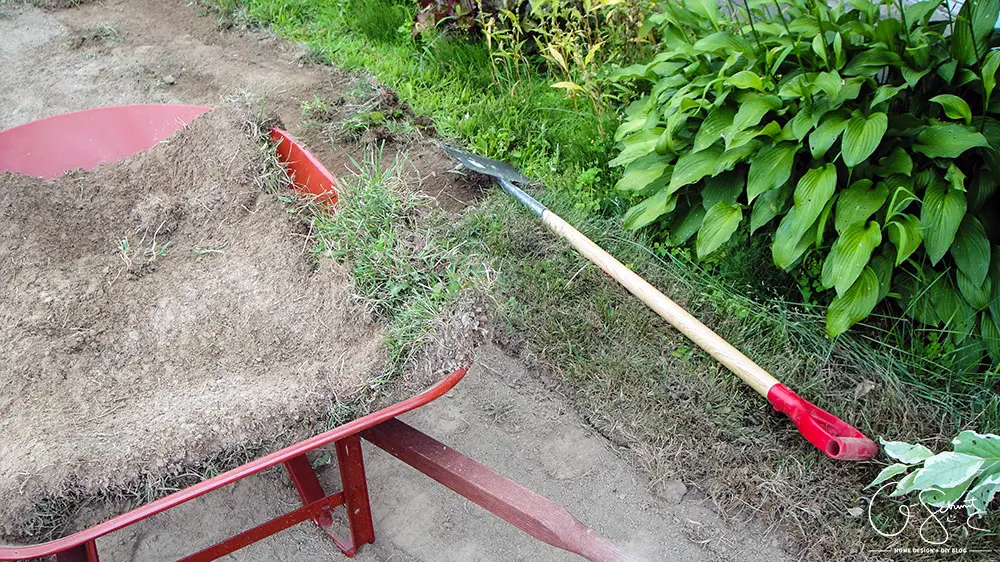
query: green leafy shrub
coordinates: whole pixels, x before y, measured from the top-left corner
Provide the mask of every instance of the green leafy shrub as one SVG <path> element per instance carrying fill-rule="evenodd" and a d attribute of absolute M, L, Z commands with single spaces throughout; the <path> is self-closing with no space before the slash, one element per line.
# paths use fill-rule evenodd
<path fill-rule="evenodd" d="M 952 440 L 953 450 L 935 454 L 923 445 L 900 442 L 883 442 L 884 452 L 897 462 L 883 469 L 869 486 L 890 486 L 891 480 L 900 476 L 890 496 L 917 495 L 925 504 L 939 508 L 951 508 L 957 505 L 965 505 L 969 517 L 986 515 L 995 496 L 1000 490 L 1000 436 L 993 434 L 980 434 L 973 431 L 963 431 Z"/>
<path fill-rule="evenodd" d="M 625 169 L 616 189 L 638 201 L 624 217 L 631 229 L 657 224 L 670 245 L 693 244 L 700 259 L 720 249 L 739 229 L 770 237 L 773 263 L 805 277 L 818 256 L 820 297 L 827 302 L 827 332 L 834 337 L 870 315 L 878 303 L 888 298 L 919 323 L 938 327 L 952 342 L 1000 357 L 1000 263 L 996 194 L 1000 173 L 1000 99 L 995 90 L 1000 54 L 988 48 L 1000 6 L 997 0 L 969 2 L 949 21 L 928 21 L 942 2 L 931 0 L 909 5 L 861 0 L 835 6 L 813 0 L 757 2 L 722 14 L 714 0 L 690 0 L 662 4 L 662 12 L 648 17 L 660 31 L 664 48 L 651 62 L 619 69 L 615 77 L 647 93 L 630 105 L 615 137 L 621 150 L 611 164 Z"/>

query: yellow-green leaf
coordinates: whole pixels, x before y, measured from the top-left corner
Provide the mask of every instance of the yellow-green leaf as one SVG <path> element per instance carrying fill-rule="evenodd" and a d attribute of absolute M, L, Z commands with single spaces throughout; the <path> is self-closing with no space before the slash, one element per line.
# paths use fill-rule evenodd
<path fill-rule="evenodd" d="M 873 251 L 882 241 L 881 230 L 877 222 L 872 221 L 867 226 L 862 223 L 857 223 L 847 228 L 834 244 L 824 263 L 821 278 L 822 285 L 826 288 L 834 287 L 838 295 L 844 295 L 849 288 L 853 285 L 863 270 L 867 267 Z"/>
<path fill-rule="evenodd" d="M 702 259 L 710 254 L 731 238 L 732 234 L 736 231 L 742 219 L 742 209 L 737 205 L 731 204 L 724 201 L 719 201 L 707 211 L 697 235 L 696 250 L 698 258 Z"/>
<path fill-rule="evenodd" d="M 752 203 L 757 196 L 761 194 L 781 186 L 790 178 L 795 156 L 799 148 L 797 144 L 787 143 L 782 143 L 767 147 L 760 151 L 751 163 L 748 175 L 747 186 L 747 202 Z"/>
<path fill-rule="evenodd" d="M 972 115 L 971 110 L 966 102 L 961 98 L 952 94 L 941 94 L 930 99 L 930 101 L 938 104 L 943 108 L 945 115 L 952 119 L 960 119 L 964 121 L 967 126 L 971 123 Z"/>
<path fill-rule="evenodd" d="M 625 228 L 634 229 L 638 229 L 648 225 L 661 216 L 671 211 L 676 205 L 676 198 L 670 196 L 666 188 L 660 190 L 655 194 L 639 203 L 628 210 L 625 215 L 623 220 Z"/>
<path fill-rule="evenodd" d="M 556 88 L 564 89 L 571 93 L 574 92 L 579 92 L 584 90 L 584 88 L 574 82 L 568 81 L 563 81 L 552 84 L 551 87 Z"/>
<path fill-rule="evenodd" d="M 815 159 L 822 157 L 837 140 L 840 136 L 847 124 L 847 120 L 843 115 L 837 114 L 833 114 L 826 117 L 823 121 L 809 136 L 809 143 L 811 155 Z"/>
<path fill-rule="evenodd" d="M 842 147 L 842 157 L 845 164 L 849 167 L 854 167 L 867 159 L 878 147 L 887 129 L 888 119 L 885 113 L 879 112 L 874 113 L 867 117 L 855 110 L 847 123 L 843 134 Z"/>
<path fill-rule="evenodd" d="M 875 273 L 870 268 L 866 267 L 855 282 L 845 293 L 834 298 L 827 310 L 826 321 L 826 332 L 831 337 L 835 337 L 841 334 L 858 322 L 868 317 L 877 303 L 879 291 L 879 281 Z"/>
<path fill-rule="evenodd" d="M 883 206 L 888 196 L 888 189 L 883 182 L 875 184 L 870 180 L 860 180 L 855 182 L 846 190 L 842 192 L 836 205 L 834 226 L 836 231 L 841 234 L 850 226 L 857 223 L 863 223 Z"/>
<path fill-rule="evenodd" d="M 955 158 L 971 148 L 988 146 L 987 140 L 981 133 L 962 125 L 951 123 L 928 126 L 919 135 L 913 149 L 932 158 Z"/>
<path fill-rule="evenodd" d="M 921 218 L 925 248 L 932 265 L 936 265 L 944 256 L 951 246 L 966 213 L 967 205 L 966 199 L 962 193 L 938 182 L 934 182 L 927 187 L 924 197 Z"/>
<path fill-rule="evenodd" d="M 907 214 L 900 214 L 895 216 L 887 223 L 886 228 L 888 232 L 888 237 L 897 250 L 895 264 L 897 267 L 910 256 L 919 246 L 923 240 L 919 219 L 913 215 Z"/>
<path fill-rule="evenodd" d="M 720 147 L 711 147 L 702 151 L 685 153 L 679 157 L 674 167 L 668 191 L 673 192 L 682 187 L 696 182 L 715 173 L 717 161 L 723 153 Z"/>

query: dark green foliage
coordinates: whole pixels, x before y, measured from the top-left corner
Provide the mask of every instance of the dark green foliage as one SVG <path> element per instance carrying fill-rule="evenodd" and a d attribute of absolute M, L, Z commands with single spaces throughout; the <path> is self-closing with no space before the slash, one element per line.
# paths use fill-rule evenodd
<path fill-rule="evenodd" d="M 770 238 L 773 263 L 806 279 L 799 282 L 827 304 L 827 332 L 835 336 L 868 317 L 879 303 L 888 298 L 910 318 L 944 332 L 953 351 L 963 350 L 974 365 L 987 353 L 999 361 L 1000 283 L 996 196 L 1000 166 L 1000 105 L 993 96 L 1000 53 L 989 51 L 990 36 L 1000 8 L 997 1 L 968 2 L 951 22 L 928 22 L 938 0 L 906 6 L 887 0 L 875 3 L 860 0 L 839 6 L 808 0 L 734 7 L 727 16 L 710 0 L 663 4 L 664 12 L 649 17 L 662 34 L 663 50 L 648 64 L 624 68 L 617 76 L 649 93 L 631 105 L 616 135 L 621 151 L 611 164 L 625 169 L 617 189 L 638 201 L 625 216 L 633 229 L 659 223 L 669 244 L 692 244 L 702 259 L 724 247 L 734 233 L 747 231 Z"/>

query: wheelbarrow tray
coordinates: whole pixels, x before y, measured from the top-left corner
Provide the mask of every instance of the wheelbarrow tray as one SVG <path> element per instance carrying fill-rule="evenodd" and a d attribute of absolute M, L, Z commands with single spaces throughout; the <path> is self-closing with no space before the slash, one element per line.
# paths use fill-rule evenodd
<path fill-rule="evenodd" d="M 427 475 L 540 540 L 591 560 L 612 561 L 639 560 L 618 549 L 611 541 L 593 532 L 562 508 L 396 419 L 400 415 L 420 407 L 451 391 L 466 374 L 467 368 L 458 369 L 417 395 L 193 485 L 74 534 L 39 544 L 23 546 L 0 546 L 0 560 L 21 560 L 55 555 L 58 561 L 98 561 L 97 539 L 279 464 L 285 467 L 300 496 L 302 506 L 188 556 L 181 560 L 213 560 L 310 519 L 327 533 L 345 555 L 352 558 L 361 545 L 374 542 L 375 536 L 360 440 L 364 438 Z M 151 148 L 212 108 L 197 106 L 154 104 L 102 108 L 55 116 L 0 132 L 0 170 L 53 178 L 75 168 L 89 169 Z M 286 132 L 274 127 L 269 133 L 295 188 L 312 195 L 319 203 L 336 204 L 338 183 L 328 170 Z M 321 484 L 306 454 L 332 443 L 335 447 L 343 489 L 328 494 Z M 334 509 L 345 507 L 346 529 L 336 530 L 333 519 Z"/>

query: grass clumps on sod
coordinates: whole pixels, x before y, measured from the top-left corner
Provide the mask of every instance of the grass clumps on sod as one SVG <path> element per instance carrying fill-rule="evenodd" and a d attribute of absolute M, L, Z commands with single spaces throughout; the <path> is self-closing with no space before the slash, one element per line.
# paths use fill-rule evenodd
<path fill-rule="evenodd" d="M 356 174 L 342 177 L 340 201 L 334 214 L 319 213 L 313 220 L 311 229 L 319 242 L 313 248 L 314 254 L 348 263 L 356 292 L 376 316 L 387 323 L 386 341 L 389 358 L 386 370 L 377 384 L 384 383 L 401 372 L 417 350 L 433 331 L 443 310 L 456 303 L 462 290 L 478 282 L 479 271 L 467 263 L 462 242 L 449 236 L 444 216 L 431 211 L 426 204 L 430 199 L 405 190 L 402 184 L 404 161 L 383 162 L 382 150 L 376 149 L 367 152 L 362 162 L 355 162 Z"/>

